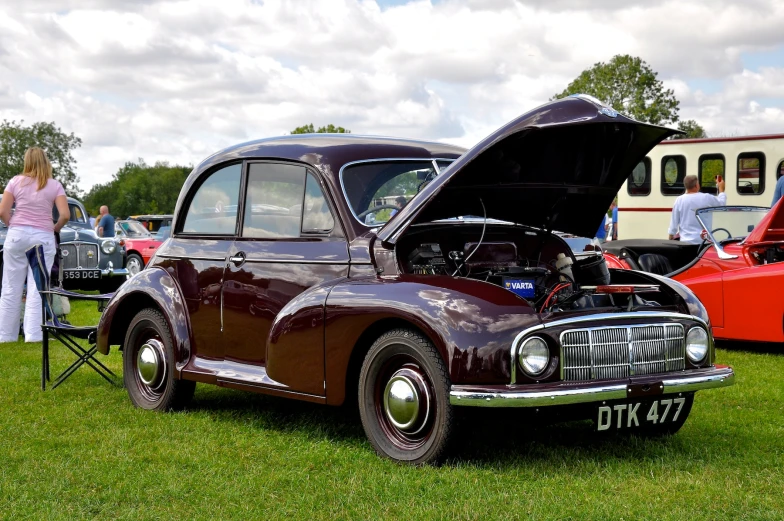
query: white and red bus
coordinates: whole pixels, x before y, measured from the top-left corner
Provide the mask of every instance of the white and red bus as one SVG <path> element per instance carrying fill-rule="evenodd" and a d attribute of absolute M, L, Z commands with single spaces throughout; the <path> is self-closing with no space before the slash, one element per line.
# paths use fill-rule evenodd
<path fill-rule="evenodd" d="M 618 227 L 619 239 L 642 238 L 666 238 L 671 216 L 671 210 L 677 196 L 684 193 L 683 178 L 688 174 L 696 174 L 700 181 L 701 191 L 716 194 L 715 178 L 718 173 L 726 179 L 727 205 L 770 206 L 777 180 L 784 172 L 784 134 L 720 138 L 688 139 L 665 141 L 656 146 L 634 170 L 618 194 L 619 223 Z"/>

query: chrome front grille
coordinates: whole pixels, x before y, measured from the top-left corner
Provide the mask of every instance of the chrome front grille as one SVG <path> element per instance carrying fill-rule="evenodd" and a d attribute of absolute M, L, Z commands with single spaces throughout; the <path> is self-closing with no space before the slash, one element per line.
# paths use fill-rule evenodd
<path fill-rule="evenodd" d="M 61 245 L 61 259 L 62 269 L 74 269 L 78 268 L 89 269 L 93 269 L 98 268 L 99 258 L 98 245 L 93 243 L 73 242 L 75 243 L 66 243 Z"/>
<path fill-rule="evenodd" d="M 670 323 L 633 326 L 619 326 L 565 330 L 560 336 L 561 348 L 562 376 L 564 381 L 579 381 L 623 378 L 634 375 L 662 373 L 685 369 L 685 330 L 681 324 Z"/>

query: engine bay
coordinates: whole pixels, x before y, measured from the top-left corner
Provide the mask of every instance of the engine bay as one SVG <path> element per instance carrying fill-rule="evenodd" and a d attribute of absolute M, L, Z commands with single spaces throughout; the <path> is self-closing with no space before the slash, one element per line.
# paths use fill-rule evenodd
<path fill-rule="evenodd" d="M 663 305 L 658 285 L 644 279 L 635 280 L 636 276 L 622 275 L 623 281 L 613 281 L 601 252 L 595 251 L 574 254 L 564 239 L 555 234 L 520 226 L 471 224 L 435 225 L 420 228 L 401 239 L 398 249 L 398 262 L 403 272 L 414 275 L 459 277 L 483 281 L 503 288 L 515 294 L 540 313 L 570 311 L 591 308 L 624 308 L 628 310 Z"/>

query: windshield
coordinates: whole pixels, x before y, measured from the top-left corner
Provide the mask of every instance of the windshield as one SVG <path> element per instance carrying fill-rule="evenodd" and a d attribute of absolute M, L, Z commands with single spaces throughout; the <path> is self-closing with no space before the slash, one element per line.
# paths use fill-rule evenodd
<path fill-rule="evenodd" d="M 161 241 L 162 241 L 166 240 L 170 235 L 170 231 L 172 229 L 168 226 L 163 226 L 154 234 L 154 239 Z"/>
<path fill-rule="evenodd" d="M 697 210 L 697 217 L 703 227 L 709 234 L 711 239 L 715 243 L 730 239 L 743 239 L 752 231 L 768 212 L 770 208 L 762 207 L 716 207 Z"/>
<path fill-rule="evenodd" d="M 344 194 L 355 218 L 362 224 L 372 227 L 384 224 L 444 168 L 450 164 L 452 160 L 407 159 L 403 160 L 385 160 L 356 163 L 345 167 L 341 172 L 340 178 Z"/>
<path fill-rule="evenodd" d="M 151 235 L 142 224 L 137 221 L 125 221 L 118 223 L 123 233 L 129 237 L 148 237 Z"/>

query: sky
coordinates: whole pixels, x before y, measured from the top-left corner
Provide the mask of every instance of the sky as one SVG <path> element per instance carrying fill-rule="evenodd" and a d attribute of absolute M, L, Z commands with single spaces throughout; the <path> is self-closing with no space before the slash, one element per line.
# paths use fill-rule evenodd
<path fill-rule="evenodd" d="M 780 0 L 682 0 L 661 2 L 652 0 L 183 0 L 172 1 L 54 0 L 16 1 L 0 0 L 0 120 L 52 121 L 64 131 L 76 133 L 84 143 L 74 154 L 82 190 L 107 181 L 127 160 L 192 165 L 226 146 L 258 138 L 282 135 L 303 124 L 344 126 L 354 133 L 431 139 L 469 147 L 498 127 L 562 91 L 582 71 L 619 53 L 642 57 L 680 101 L 680 119 L 695 119 L 712 136 L 784 133 L 784 2 Z"/>

